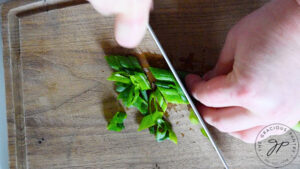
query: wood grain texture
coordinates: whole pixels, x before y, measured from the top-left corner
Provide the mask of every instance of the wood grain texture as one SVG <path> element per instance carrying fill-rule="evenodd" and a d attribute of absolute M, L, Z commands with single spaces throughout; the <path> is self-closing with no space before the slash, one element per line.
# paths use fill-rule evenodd
<path fill-rule="evenodd" d="M 4 55 L 6 86 L 10 160 L 10 168 L 163 168 L 223 168 L 215 152 L 207 139 L 200 134 L 199 126 L 193 126 L 189 124 L 187 106 L 177 105 L 171 105 L 168 110 L 173 127 L 179 139 L 179 144 L 175 145 L 170 142 L 156 143 L 154 138 L 147 131 L 137 132 L 139 117 L 134 109 L 126 109 L 128 117 L 125 123 L 126 129 L 120 133 L 106 131 L 107 120 L 114 112 L 125 109 L 117 100 L 112 83 L 105 80 L 112 72 L 103 58 L 106 54 L 132 54 L 138 56 L 142 53 L 147 57 L 151 66 L 165 67 L 165 65 L 151 37 L 147 34 L 143 41 L 136 49 L 130 50 L 119 47 L 113 38 L 113 17 L 101 17 L 89 4 L 82 4 L 83 1 L 54 0 L 50 1 L 40 1 L 33 5 L 23 6 L 37 1 L 28 0 L 22 1 L 17 0 L 4 5 L 2 10 Z M 164 0 L 155 2 L 155 9 L 151 17 L 151 23 L 162 44 L 171 58 L 176 68 L 193 72 L 204 73 L 214 65 L 228 30 L 236 22 L 243 16 L 262 5 L 266 1 L 260 0 L 229 0 L 225 1 L 191 0 Z M 256 156 L 253 145 L 249 145 L 211 128 L 218 144 L 221 148 L 231 168 L 267 168 Z M 298 157 L 288 168 L 297 168 L 300 162 Z M 42 3 L 44 7 L 36 7 Z M 18 11 L 23 11 L 27 10 L 17 15 Z"/>

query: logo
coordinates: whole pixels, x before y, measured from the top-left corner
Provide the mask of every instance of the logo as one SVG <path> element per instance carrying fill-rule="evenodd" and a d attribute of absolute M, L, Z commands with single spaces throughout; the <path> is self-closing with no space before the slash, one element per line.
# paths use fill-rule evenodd
<path fill-rule="evenodd" d="M 275 123 L 277 124 L 272 124 L 268 126 L 267 126 L 261 130 L 256 138 L 255 146 L 255 150 L 258 157 L 262 162 L 271 167 L 277 168 L 279 167 L 283 167 L 289 164 L 297 157 L 299 149 L 299 144 L 298 139 L 294 131 L 287 126 L 286 125 Z"/>

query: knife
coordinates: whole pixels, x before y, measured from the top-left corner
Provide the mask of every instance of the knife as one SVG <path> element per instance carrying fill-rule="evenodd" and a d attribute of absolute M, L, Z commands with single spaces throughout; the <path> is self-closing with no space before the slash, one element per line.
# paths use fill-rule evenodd
<path fill-rule="evenodd" d="M 200 123 L 207 134 L 208 137 L 210 141 L 218 155 L 218 156 L 222 163 L 225 168 L 227 169 L 229 168 L 223 156 L 221 151 L 220 151 L 208 129 L 203 119 L 200 115 L 192 99 L 185 88 L 185 87 L 182 82 L 172 64 L 165 52 L 157 38 L 154 32 L 149 24 L 148 23 L 147 29 L 149 30 L 150 34 L 154 40 L 161 53 L 170 69 L 179 85 L 192 108 Z"/>

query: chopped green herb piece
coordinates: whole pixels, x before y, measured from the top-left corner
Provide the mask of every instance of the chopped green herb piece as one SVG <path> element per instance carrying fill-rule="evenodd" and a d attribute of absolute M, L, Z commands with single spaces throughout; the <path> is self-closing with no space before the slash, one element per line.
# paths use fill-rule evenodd
<path fill-rule="evenodd" d="M 162 118 L 158 118 L 160 119 L 157 119 L 157 125 L 156 136 L 156 140 L 159 142 L 165 140 L 168 136 L 167 134 L 168 128 L 166 124 L 165 120 L 162 119 Z"/>
<path fill-rule="evenodd" d="M 129 107 L 130 106 L 128 100 L 130 94 L 132 89 L 131 88 L 133 87 L 129 87 L 127 88 L 123 91 L 120 93 L 119 94 L 117 98 L 118 100 L 122 100 L 123 104 L 127 107 Z"/>
<path fill-rule="evenodd" d="M 145 74 L 143 73 L 136 72 L 135 75 L 131 75 L 130 77 L 131 81 L 134 85 L 139 87 L 142 90 L 147 90 L 151 89 L 150 83 L 149 82 Z"/>
<path fill-rule="evenodd" d="M 139 96 L 139 89 L 137 87 L 133 86 L 131 86 L 130 89 L 129 95 L 127 99 L 127 104 L 128 102 L 127 107 L 128 107 L 134 104 Z"/>
<path fill-rule="evenodd" d="M 156 89 L 154 93 L 153 91 L 154 98 L 156 98 L 156 100 L 163 112 L 165 112 L 167 108 L 167 104 L 164 98 L 158 89 L 157 90 Z"/>
<path fill-rule="evenodd" d="M 177 137 L 175 133 L 171 130 L 170 132 L 169 130 L 169 140 L 175 143 L 176 145 L 177 143 Z"/>
<path fill-rule="evenodd" d="M 131 82 L 131 80 L 127 77 L 126 76 L 127 73 L 123 72 L 113 72 L 111 76 L 107 78 L 107 80 L 112 81 L 123 83 L 128 84 L 132 83 Z"/>
<path fill-rule="evenodd" d="M 178 92 L 178 94 L 179 94 L 181 98 L 184 103 L 184 104 L 188 104 L 189 103 L 182 90 L 177 81 L 175 81 L 176 88 Z"/>
<path fill-rule="evenodd" d="M 205 128 L 200 128 L 200 130 L 203 135 L 204 136 L 208 138 L 208 136 L 204 129 Z"/>
<path fill-rule="evenodd" d="M 167 131 L 166 129 L 160 126 L 158 126 L 156 133 L 156 139 L 159 143 L 160 142 L 168 138 Z"/>
<path fill-rule="evenodd" d="M 148 95 L 146 90 L 142 90 L 140 91 L 142 96 L 145 101 L 148 101 Z"/>
<path fill-rule="evenodd" d="M 139 63 L 137 59 L 135 58 L 137 57 L 129 56 L 128 58 L 130 61 L 133 67 L 134 68 L 138 70 L 142 70 L 142 68 Z"/>
<path fill-rule="evenodd" d="M 155 111 L 159 111 L 158 105 L 160 107 L 163 112 L 165 112 L 167 107 L 167 104 L 161 94 L 158 90 L 157 88 L 155 91 L 151 93 L 149 100 L 149 104 L 152 106 L 148 108 L 150 108 L 149 111 L 152 112 L 152 108 L 153 106 L 155 107 Z"/>
<path fill-rule="evenodd" d="M 155 134 L 155 126 L 152 126 L 148 128 L 150 133 L 151 134 Z"/>
<path fill-rule="evenodd" d="M 174 88 L 175 90 L 176 87 L 173 83 L 161 81 L 156 81 L 155 84 L 156 86 L 166 88 Z"/>
<path fill-rule="evenodd" d="M 191 123 L 196 125 L 199 124 L 199 121 L 196 115 L 195 114 L 195 113 L 192 108 L 190 111 L 189 119 Z"/>
<path fill-rule="evenodd" d="M 170 71 L 163 69 L 155 68 L 151 67 L 149 68 L 152 74 L 155 78 L 157 80 L 170 82 L 174 82 L 175 80 L 173 75 Z"/>
<path fill-rule="evenodd" d="M 131 56 L 128 57 L 124 56 L 117 56 L 111 55 L 113 56 L 106 56 L 105 58 L 111 68 L 117 70 L 117 71 L 121 70 L 125 70 L 127 69 L 132 70 L 141 71 L 142 69 L 138 61 L 135 57 Z"/>
<path fill-rule="evenodd" d="M 126 113 L 122 112 L 117 112 L 113 117 L 109 123 L 108 124 L 107 129 L 113 131 L 119 132 L 125 128 L 124 123 L 123 123 L 127 116 Z"/>
<path fill-rule="evenodd" d="M 150 115 L 145 116 L 142 120 L 139 126 L 138 131 L 140 131 L 155 125 L 155 121 L 153 121 L 152 116 L 152 114 L 148 114 Z"/>
<path fill-rule="evenodd" d="M 143 118 L 139 127 L 138 131 L 140 131 L 150 127 L 156 124 L 157 120 L 157 119 L 162 118 L 163 114 L 163 112 L 156 112 L 152 114 L 150 114 L 148 115 Z"/>
<path fill-rule="evenodd" d="M 146 115 L 148 112 L 148 104 L 145 100 L 140 97 L 139 96 L 133 104 L 133 106 L 137 108 L 141 113 L 141 114 Z"/>
<path fill-rule="evenodd" d="M 182 98 L 178 93 L 177 89 L 169 89 L 161 87 L 158 87 L 159 90 L 163 96 L 166 101 L 170 103 L 179 104 L 186 104 L 188 103 L 184 100 Z"/>
<path fill-rule="evenodd" d="M 121 82 L 117 82 L 115 83 L 116 87 L 116 91 L 120 93 L 122 92 L 130 86 L 130 84 L 120 83 Z"/>
<path fill-rule="evenodd" d="M 297 125 L 293 127 L 293 129 L 299 132 L 300 132 L 300 123 L 299 121 Z"/>
<path fill-rule="evenodd" d="M 162 112 L 156 111 L 158 112 L 153 113 L 152 116 L 152 120 L 156 122 L 158 119 L 162 118 L 164 113 Z"/>
<path fill-rule="evenodd" d="M 128 58 L 129 57 L 123 56 L 118 56 L 118 57 L 120 64 L 123 68 L 132 69 L 133 69 L 133 66 L 131 62 Z"/>
<path fill-rule="evenodd" d="M 122 67 L 117 56 L 106 56 L 105 58 L 110 67 L 115 70 L 119 71 L 121 68 Z"/>

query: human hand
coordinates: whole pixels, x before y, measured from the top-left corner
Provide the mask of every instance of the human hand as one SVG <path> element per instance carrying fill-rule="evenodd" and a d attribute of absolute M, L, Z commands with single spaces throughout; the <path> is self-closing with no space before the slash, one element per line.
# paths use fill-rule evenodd
<path fill-rule="evenodd" d="M 300 43 L 300 5 L 294 0 L 273 0 L 258 10 L 245 17 L 230 30 L 218 61 L 214 69 L 206 74 L 203 79 L 196 75 L 190 75 L 186 77 L 187 86 L 194 97 L 204 105 L 199 106 L 199 111 L 206 122 L 220 130 L 249 143 L 254 143 L 257 135 L 261 129 L 267 125 L 274 123 L 281 123 L 293 128 L 300 119 Z"/>
<path fill-rule="evenodd" d="M 97 11 L 104 15 L 108 15 L 115 14 L 117 15 L 115 25 L 115 37 L 117 41 L 120 45 L 128 48 L 132 48 L 138 45 L 142 39 L 146 31 L 146 27 L 148 23 L 149 17 L 149 12 L 152 5 L 152 0 L 88 0 L 93 6 Z"/>

